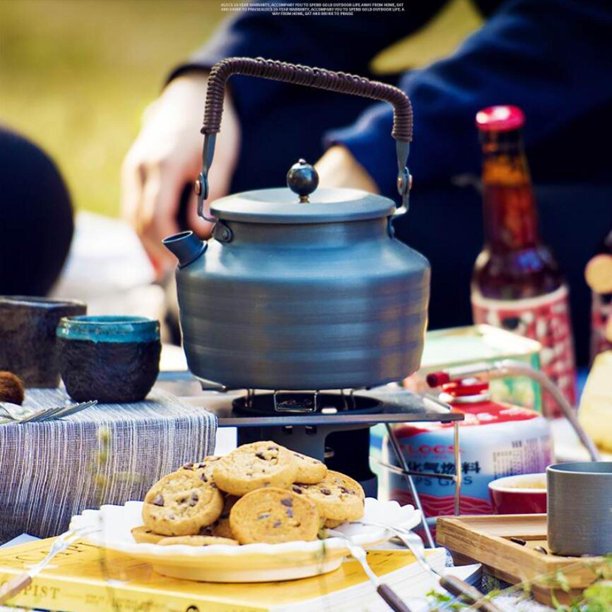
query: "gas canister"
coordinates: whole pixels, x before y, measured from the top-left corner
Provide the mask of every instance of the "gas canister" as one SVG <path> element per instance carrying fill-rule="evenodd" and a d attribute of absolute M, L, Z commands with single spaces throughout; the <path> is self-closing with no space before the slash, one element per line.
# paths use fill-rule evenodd
<path fill-rule="evenodd" d="M 445 384 L 440 398 L 465 415 L 465 420 L 459 423 L 462 482 L 460 494 L 460 514 L 487 514 L 493 511 L 488 489 L 489 482 L 500 477 L 517 474 L 542 472 L 553 460 L 552 440 L 549 422 L 536 411 L 505 403 L 490 400 L 488 383 L 473 379 L 465 379 Z M 454 481 L 434 475 L 454 475 L 453 424 L 422 423 L 396 425 L 393 430 L 410 471 L 427 473 L 427 476 L 415 476 L 414 481 L 427 517 L 454 514 Z M 383 495 L 402 504 L 414 503 L 405 478 L 386 470 L 381 481 Z M 383 440 L 382 460 L 392 465 L 399 465 L 388 437 Z"/>

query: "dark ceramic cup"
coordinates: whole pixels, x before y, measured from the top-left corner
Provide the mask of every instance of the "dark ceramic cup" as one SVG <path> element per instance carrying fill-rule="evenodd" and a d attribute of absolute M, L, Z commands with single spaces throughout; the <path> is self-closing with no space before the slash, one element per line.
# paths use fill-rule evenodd
<path fill-rule="evenodd" d="M 77 301 L 25 296 L 0 296 L 0 370 L 8 370 L 19 376 L 27 387 L 57 387 L 60 379 L 57 355 L 56 328 L 61 317 L 84 314 L 87 309 L 85 304 Z"/>
<path fill-rule="evenodd" d="M 97 400 L 102 403 L 126 403 L 144 400 L 158 376 L 161 347 L 158 321 L 143 317 L 127 316 L 78 316 L 62 318 L 57 328 L 59 349 L 60 372 L 68 393 L 75 401 Z"/>

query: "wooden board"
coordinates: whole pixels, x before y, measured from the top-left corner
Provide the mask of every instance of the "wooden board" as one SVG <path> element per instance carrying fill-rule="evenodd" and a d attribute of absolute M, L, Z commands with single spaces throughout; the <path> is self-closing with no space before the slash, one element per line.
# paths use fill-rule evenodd
<path fill-rule="evenodd" d="M 522 515 L 488 515 L 439 518 L 436 525 L 436 538 L 438 543 L 449 549 L 454 557 L 480 562 L 489 573 L 512 584 L 527 582 L 532 585 L 533 594 L 538 601 L 550 605 L 555 597 L 560 603 L 567 603 L 580 596 L 581 592 L 597 579 L 598 573 L 607 566 L 603 557 L 565 557 L 542 553 L 534 549 L 541 546 L 548 551 L 546 514 L 527 514 Z M 562 590 L 555 576 L 559 571 L 563 573 L 570 588 L 569 593 Z M 525 541 L 524 546 L 509 539 L 514 538 Z M 606 570 L 610 573 L 609 563 Z"/>

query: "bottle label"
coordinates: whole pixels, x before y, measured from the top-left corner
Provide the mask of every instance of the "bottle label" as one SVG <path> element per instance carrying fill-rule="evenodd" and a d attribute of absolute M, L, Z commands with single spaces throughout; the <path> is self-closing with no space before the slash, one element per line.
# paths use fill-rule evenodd
<path fill-rule="evenodd" d="M 498 300 L 485 298 L 473 292 L 471 297 L 474 322 L 478 324 L 489 324 L 537 340 L 543 346 L 540 355 L 541 369 L 559 388 L 571 405 L 576 404 L 576 375 L 567 286 L 562 286 L 554 292 L 533 298 L 516 300 Z M 561 412 L 550 395 L 543 394 L 544 413 L 553 416 L 560 416 Z"/>
<path fill-rule="evenodd" d="M 461 422 L 460 444 L 462 481 L 460 507 L 461 514 L 491 514 L 493 510 L 488 485 L 494 479 L 505 476 L 543 472 L 553 460 L 551 431 L 549 422 L 537 413 L 519 407 L 488 402 L 480 404 L 478 411 L 465 411 L 466 421 Z M 427 517 L 454 514 L 454 483 L 450 480 L 436 477 L 436 475 L 455 475 L 454 451 L 452 424 L 433 424 L 405 425 L 393 427 L 403 455 L 410 470 L 428 474 L 412 477 Z M 381 499 L 393 499 L 401 504 L 414 503 L 404 478 L 385 469 L 380 482 Z M 399 464 L 389 440 L 386 436 L 382 446 L 383 462 L 393 465 Z"/>

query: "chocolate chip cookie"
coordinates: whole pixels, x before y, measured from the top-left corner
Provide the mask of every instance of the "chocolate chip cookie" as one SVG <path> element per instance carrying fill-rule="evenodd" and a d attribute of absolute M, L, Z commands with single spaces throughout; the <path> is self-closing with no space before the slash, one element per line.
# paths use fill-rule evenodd
<path fill-rule="evenodd" d="M 279 543 L 297 540 L 315 540 L 319 529 L 320 518 L 315 504 L 303 495 L 298 495 L 288 490 L 274 487 L 252 491 L 237 501 L 230 512 L 230 526 L 235 538 L 242 544 L 262 542 L 271 543 Z"/>
<path fill-rule="evenodd" d="M 143 525 L 143 526 L 134 527 L 131 531 L 132 536 L 136 543 L 151 543 L 155 544 L 159 542 L 159 540 L 165 537 L 165 536 L 155 533 L 150 529 Z"/>
<path fill-rule="evenodd" d="M 210 536 L 192 535 L 186 536 L 164 537 L 157 543 L 162 546 L 178 545 L 201 546 L 224 545 L 236 546 L 240 543 L 234 539 Z"/>
<path fill-rule="evenodd" d="M 234 538 L 229 522 L 229 516 L 232 508 L 239 498 L 228 494 L 225 494 L 224 506 L 221 514 L 219 518 L 212 526 L 212 534 L 219 537 L 230 538 Z"/>
<path fill-rule="evenodd" d="M 295 481 L 299 483 L 311 484 L 315 484 L 321 481 L 326 475 L 328 471 L 327 466 L 319 460 L 313 458 L 294 451 L 292 451 L 294 457 L 297 462 L 298 470 Z"/>
<path fill-rule="evenodd" d="M 212 524 L 221 514 L 224 502 L 221 494 L 217 488 L 201 480 L 196 473 L 181 469 L 164 477 L 151 488 L 145 497 L 143 508 L 143 521 L 146 527 L 156 533 L 168 536 L 193 535 L 199 534 L 200 530 Z"/>
<path fill-rule="evenodd" d="M 365 495 L 360 484 L 344 474 L 329 470 L 325 478 L 317 484 L 297 484 L 292 485 L 292 491 L 299 496 L 304 496 L 315 504 L 326 525 L 333 524 L 337 525 L 343 522 L 357 520 L 363 516 Z"/>
<path fill-rule="evenodd" d="M 262 441 L 241 446 L 219 460 L 213 465 L 213 475 L 215 483 L 221 490 L 233 495 L 240 496 L 263 487 L 273 487 L 288 488 L 295 480 L 298 469 L 297 461 L 292 452 L 276 443 L 268 441 Z"/>
<path fill-rule="evenodd" d="M 184 464 L 180 469 L 194 472 L 204 482 L 216 486 L 214 482 L 213 471 L 216 462 L 222 458 L 219 456 L 206 456 L 201 462 L 189 463 Z"/>

